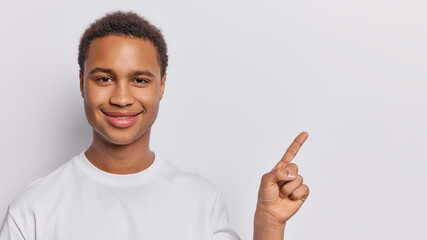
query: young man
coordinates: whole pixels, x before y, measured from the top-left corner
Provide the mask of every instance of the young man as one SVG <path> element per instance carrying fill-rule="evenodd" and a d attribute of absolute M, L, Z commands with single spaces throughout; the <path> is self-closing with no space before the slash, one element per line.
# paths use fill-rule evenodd
<path fill-rule="evenodd" d="M 160 31 L 135 13 L 116 11 L 96 21 L 84 32 L 79 45 L 80 87 L 87 119 L 93 129 L 93 140 L 90 147 L 48 175 L 33 182 L 10 204 L 0 232 L 0 240 L 24 239 L 28 240 L 103 239 L 240 239 L 235 231 L 229 226 L 227 208 L 215 186 L 199 175 L 182 171 L 170 162 L 150 150 L 149 145 L 151 127 L 156 118 L 165 87 L 168 59 L 166 43 Z M 308 195 L 308 187 L 303 184 L 296 165 L 290 162 L 308 136 L 305 132 L 297 137 L 279 163 L 262 178 L 254 220 L 254 239 L 283 239 L 286 221 L 300 208 Z"/>

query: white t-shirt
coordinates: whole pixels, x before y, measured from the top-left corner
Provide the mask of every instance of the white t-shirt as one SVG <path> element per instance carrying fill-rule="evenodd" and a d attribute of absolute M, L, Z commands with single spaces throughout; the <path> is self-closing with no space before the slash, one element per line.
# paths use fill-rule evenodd
<path fill-rule="evenodd" d="M 86 157 L 83 151 L 48 175 L 33 182 L 10 204 L 0 231 L 0 240 L 24 239 L 29 240 L 133 240 L 145 239 L 150 240 L 158 239 L 165 240 L 171 239 L 190 240 L 236 240 L 240 238 L 228 223 L 228 212 L 225 204 L 221 197 L 221 192 L 210 182 L 198 174 L 181 171 L 175 165 L 156 154 L 154 162 L 146 169 L 140 172 L 132 174 L 114 174 L 103 171 L 94 166 Z"/>

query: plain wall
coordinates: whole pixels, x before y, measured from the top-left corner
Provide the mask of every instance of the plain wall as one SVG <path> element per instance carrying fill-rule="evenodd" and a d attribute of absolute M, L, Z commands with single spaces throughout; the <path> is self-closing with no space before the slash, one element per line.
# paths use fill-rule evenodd
<path fill-rule="evenodd" d="M 55 169 L 89 146 L 92 132 L 85 118 L 78 80 L 77 50 L 79 38 L 89 23 L 114 10 L 134 10 L 162 29 L 169 47 L 170 59 L 165 93 L 157 120 L 152 131 L 151 148 L 184 170 L 201 173 L 223 191 L 230 215 L 230 221 L 242 239 L 252 239 L 253 218 L 261 176 L 274 166 L 297 134 L 305 129 L 311 135 L 294 161 L 298 164 L 305 183 L 310 186 L 310 196 L 298 213 L 288 222 L 285 237 L 292 240 L 305 239 L 353 240 L 358 239 L 427 239 L 426 183 L 427 103 L 427 2 L 423 0 L 280 1 L 2 1 L 0 9 L 1 130 L 0 191 L 0 216 L 4 216 L 8 205 L 25 186 Z"/>

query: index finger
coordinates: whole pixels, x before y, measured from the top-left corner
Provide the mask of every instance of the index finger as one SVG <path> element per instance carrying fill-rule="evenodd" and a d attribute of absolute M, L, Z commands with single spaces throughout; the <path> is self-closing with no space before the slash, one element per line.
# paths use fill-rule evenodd
<path fill-rule="evenodd" d="M 304 131 L 305 132 L 301 132 L 294 140 L 288 148 L 282 158 L 276 166 L 276 167 L 280 165 L 286 165 L 290 163 L 297 154 L 299 150 L 308 137 L 308 133 Z"/>

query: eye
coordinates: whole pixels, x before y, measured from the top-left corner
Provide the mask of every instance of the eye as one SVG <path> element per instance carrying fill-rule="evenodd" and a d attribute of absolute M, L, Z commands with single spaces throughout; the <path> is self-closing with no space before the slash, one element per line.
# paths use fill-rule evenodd
<path fill-rule="evenodd" d="M 138 78 L 134 80 L 136 83 L 141 84 L 149 82 L 148 81 L 144 79 Z"/>
<path fill-rule="evenodd" d="M 109 81 L 110 79 L 110 81 L 112 80 L 108 77 L 101 77 L 97 79 L 98 82 L 105 83 Z"/>

